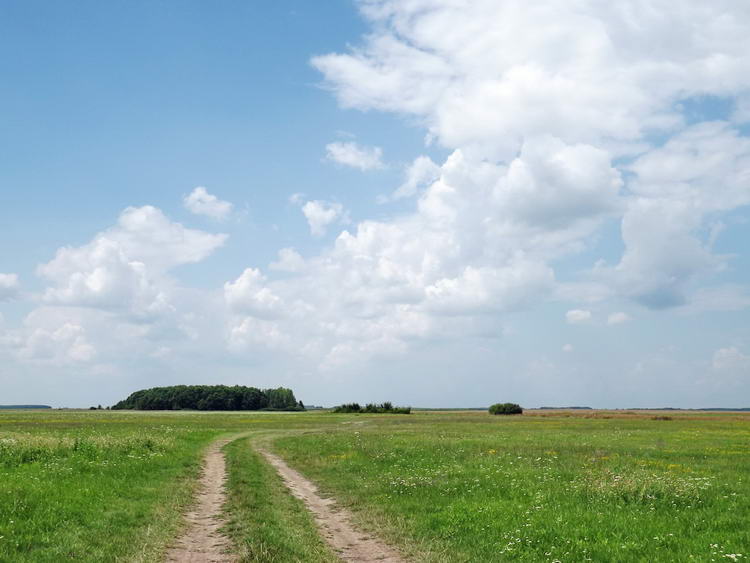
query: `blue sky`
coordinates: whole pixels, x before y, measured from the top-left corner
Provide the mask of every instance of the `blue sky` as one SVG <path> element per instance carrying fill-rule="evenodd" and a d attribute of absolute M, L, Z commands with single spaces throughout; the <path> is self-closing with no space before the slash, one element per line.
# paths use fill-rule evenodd
<path fill-rule="evenodd" d="M 203 2 L 111 4 L 84 2 L 68 5 L 45 2 L 11 2 L 5 5 L 2 25 L 3 69 L 3 183 L 10 197 L 3 211 L 3 224 L 12 236 L 2 240 L 2 255 L 30 272 L 62 244 L 81 244 L 110 223 L 125 206 L 151 204 L 167 210 L 177 219 L 186 219 L 180 198 L 199 184 L 249 210 L 243 225 L 232 225 L 242 237 L 253 238 L 253 245 L 237 244 L 235 259 L 268 261 L 278 247 L 300 238 L 306 229 L 304 220 L 285 206 L 289 194 L 299 192 L 371 203 L 381 183 L 398 181 L 398 175 L 383 173 L 373 178 L 335 169 L 321 162 L 325 144 L 336 138 L 337 131 L 362 132 L 368 141 L 408 155 L 421 151 L 423 133 L 397 119 L 338 109 L 335 99 L 319 87 L 323 78 L 309 63 L 310 57 L 356 40 L 366 27 L 350 2 L 330 2 L 315 6 L 307 2 L 279 2 L 259 9 L 241 1 L 212 7 Z M 226 260 L 213 265 L 223 269 L 207 282 L 215 284 L 237 271 L 238 263 Z M 285 230 L 274 235 L 268 226 L 284 222 Z M 29 242 L 20 248 L 16 236 Z"/>
<path fill-rule="evenodd" d="M 534 8 L 507 2 L 435 1 L 408 3 L 366 2 L 128 2 L 4 2 L 0 19 L 0 363 L 0 403 L 109 404 L 138 388 L 179 383 L 218 383 L 292 387 L 308 403 L 385 400 L 421 406 L 479 406 L 496 401 L 603 406 L 744 406 L 750 391 L 750 258 L 746 244 L 750 237 L 750 57 L 745 46 L 750 17 L 742 2 L 690 3 L 680 15 L 659 0 L 634 24 L 625 9 L 551 1 Z"/>

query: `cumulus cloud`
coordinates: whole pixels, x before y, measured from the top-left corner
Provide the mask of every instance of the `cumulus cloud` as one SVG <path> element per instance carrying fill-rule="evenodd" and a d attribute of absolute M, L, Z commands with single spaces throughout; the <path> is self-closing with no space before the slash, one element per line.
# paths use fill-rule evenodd
<path fill-rule="evenodd" d="M 91 361 L 96 356 L 96 349 L 87 341 L 86 332 L 82 326 L 67 322 L 54 329 L 36 328 L 31 332 L 20 351 L 19 356 L 23 359 L 46 362 L 54 364 L 63 364 L 85 362 Z"/>
<path fill-rule="evenodd" d="M 218 220 L 224 220 L 231 214 L 233 207 L 232 203 L 221 200 L 216 196 L 208 192 L 205 187 L 198 186 L 191 193 L 184 197 L 183 204 L 191 213 L 198 215 L 203 215 Z"/>
<path fill-rule="evenodd" d="M 190 229 L 171 221 L 157 208 L 146 206 L 138 208 L 129 207 L 120 214 L 117 225 L 96 235 L 91 242 L 79 247 L 64 247 L 59 249 L 53 259 L 37 268 L 37 272 L 53 284 L 44 291 L 43 299 L 46 303 L 131 310 L 140 314 L 156 313 L 169 309 L 167 294 L 170 283 L 165 273 L 178 265 L 201 261 L 224 243 L 227 236 Z"/>
<path fill-rule="evenodd" d="M 0 302 L 14 299 L 18 296 L 20 288 L 19 280 L 17 274 L 11 273 L 0 273 Z"/>
<path fill-rule="evenodd" d="M 565 316 L 566 320 L 569 324 L 581 324 L 589 322 L 592 318 L 591 312 L 587 310 L 574 309 L 567 311 Z"/>
<path fill-rule="evenodd" d="M 631 316 L 624 312 L 615 312 L 608 315 L 607 322 L 608 325 L 616 325 L 625 323 L 631 320 Z"/>
<path fill-rule="evenodd" d="M 382 149 L 379 147 L 368 147 L 362 146 L 352 141 L 345 142 L 333 142 L 326 145 L 326 159 L 333 162 L 346 166 L 357 168 L 364 171 L 383 168 L 384 164 L 382 160 Z"/>
<path fill-rule="evenodd" d="M 714 254 L 711 247 L 720 230 L 708 226 L 718 213 L 728 211 L 750 204 L 750 139 L 741 135 L 726 122 L 711 122 L 694 125 L 677 134 L 664 145 L 639 157 L 628 168 L 635 176 L 629 187 L 634 195 L 629 200 L 622 221 L 622 236 L 626 251 L 614 269 L 600 268 L 598 272 L 621 288 L 623 292 L 648 307 L 659 308 L 683 305 L 689 300 L 689 283 L 699 276 L 719 272 L 725 268 L 728 257 Z"/>
<path fill-rule="evenodd" d="M 485 0 L 467 4 L 430 1 L 404 3 L 373 0 L 359 4 L 374 28 L 361 45 L 346 53 L 333 53 L 312 59 L 344 107 L 380 110 L 415 116 L 444 147 L 460 150 L 464 160 L 479 169 L 489 170 L 488 162 L 507 166 L 507 171 L 494 177 L 474 178 L 450 204 L 461 205 L 475 193 L 477 183 L 495 182 L 496 200 L 505 212 L 505 230 L 517 237 L 518 223 L 548 232 L 563 227 L 557 241 L 578 248 L 595 229 L 597 218 L 621 214 L 625 253 L 617 266 L 597 268 L 595 274 L 614 290 L 652 308 L 684 306 L 690 298 L 690 286 L 698 277 L 720 272 L 728 260 L 710 251 L 718 230 L 708 237 L 704 234 L 707 218 L 748 204 L 748 140 L 727 122 L 700 123 L 687 127 L 683 101 L 736 96 L 735 123 L 744 120 L 750 88 L 750 53 L 742 46 L 750 28 L 747 10 L 734 1 L 717 4 L 687 3 L 678 15 L 668 1 L 651 2 L 647 11 L 635 0 L 608 5 L 586 2 L 580 6 L 557 0 L 541 6 Z M 393 197 L 415 194 L 420 174 L 418 168 Z M 654 131 L 669 138 L 662 147 L 652 149 Z M 623 171 L 631 175 L 628 197 L 622 197 Z M 422 162 L 432 179 L 435 171 Z"/>
<path fill-rule="evenodd" d="M 260 317 L 274 317 L 282 304 L 280 298 L 273 293 L 265 284 L 266 278 L 258 269 L 247 268 L 235 282 L 229 282 L 224 285 L 224 291 L 225 299 L 230 308 L 236 311 L 248 313 Z"/>
<path fill-rule="evenodd" d="M 269 268 L 273 270 L 289 272 L 299 272 L 305 267 L 305 260 L 297 251 L 292 248 L 282 248 L 278 253 L 278 260 L 270 264 Z"/>
<path fill-rule="evenodd" d="M 550 134 L 570 143 L 603 144 L 628 152 L 652 129 L 671 130 L 684 122 L 676 102 L 692 95 L 733 95 L 750 85 L 750 55 L 743 46 L 750 29 L 745 6 L 728 0 L 716 4 L 688 3 L 676 15 L 673 4 L 665 0 L 650 3 L 647 11 L 635 0 L 610 5 L 592 2 L 574 6 L 563 0 L 538 5 L 484 0 L 469 3 L 428 0 L 420 2 L 371 1 L 360 3 L 363 14 L 374 24 L 363 45 L 348 52 L 324 55 L 312 59 L 344 106 L 416 115 L 425 122 L 430 131 L 444 146 L 478 150 L 483 157 L 506 159 L 516 152 L 521 140 L 533 135 Z"/>
<path fill-rule="evenodd" d="M 346 214 L 342 204 L 335 202 L 331 202 L 320 200 L 306 201 L 302 206 L 302 211 L 309 225 L 312 236 L 323 236 L 326 232 L 329 225 L 337 221 L 346 221 Z"/>

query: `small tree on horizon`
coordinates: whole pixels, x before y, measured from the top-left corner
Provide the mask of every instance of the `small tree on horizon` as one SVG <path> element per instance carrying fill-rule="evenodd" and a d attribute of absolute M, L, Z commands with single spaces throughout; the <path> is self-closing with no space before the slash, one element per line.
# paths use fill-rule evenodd
<path fill-rule="evenodd" d="M 489 413 L 495 415 L 509 415 L 522 414 L 523 410 L 521 406 L 517 404 L 513 403 L 499 403 L 489 406 Z"/>

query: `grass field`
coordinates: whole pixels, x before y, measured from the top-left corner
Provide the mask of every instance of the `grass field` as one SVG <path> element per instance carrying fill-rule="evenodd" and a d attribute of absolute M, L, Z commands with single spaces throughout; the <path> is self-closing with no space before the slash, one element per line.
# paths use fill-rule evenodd
<path fill-rule="evenodd" d="M 363 526 L 377 532 L 418 561 L 721 561 L 750 559 L 750 416 L 729 413 L 711 414 L 659 413 L 529 413 L 519 417 L 493 417 L 481 412 L 417 412 L 411 415 L 336 415 L 325 413 L 159 413 L 47 411 L 0 411 L 0 561 L 158 561 L 179 528 L 205 446 L 219 436 L 248 434 L 250 440 L 263 438 L 292 465 L 352 510 Z M 229 493 L 227 530 L 246 561 L 330 561 L 331 555 L 315 535 L 312 521 L 243 438 L 227 446 Z"/>
<path fill-rule="evenodd" d="M 482 413 L 420 414 L 387 420 L 361 417 L 346 430 L 281 438 L 275 447 L 292 464 L 358 513 L 361 521 L 404 549 L 429 560 L 460 561 L 711 561 L 747 558 L 750 538 L 750 418 L 730 415 L 686 417 L 673 415 L 671 420 L 654 420 L 651 415 L 634 415 L 621 418 L 591 418 L 551 416 L 492 417 Z"/>
<path fill-rule="evenodd" d="M 304 419 L 291 414 L 224 413 L 138 413 L 123 411 L 1 411 L 0 416 L 0 561 L 58 562 L 64 560 L 99 561 L 158 561 L 181 524 L 181 515 L 192 497 L 194 481 L 198 474 L 202 451 L 208 443 L 219 436 L 251 431 L 256 432 L 321 424 L 327 421 L 322 415 L 304 414 Z"/>

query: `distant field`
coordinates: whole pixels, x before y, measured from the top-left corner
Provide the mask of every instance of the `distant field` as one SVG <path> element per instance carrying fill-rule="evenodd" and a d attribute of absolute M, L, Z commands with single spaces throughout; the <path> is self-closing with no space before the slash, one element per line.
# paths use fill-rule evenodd
<path fill-rule="evenodd" d="M 418 561 L 721 561 L 750 559 L 750 413 L 615 411 L 541 411 L 516 417 L 493 417 L 482 412 L 419 412 L 409 415 L 334 415 L 324 412 L 296 413 L 226 413 L 77 411 L 0 412 L 0 561 L 158 561 L 180 525 L 181 513 L 189 503 L 203 448 L 220 435 L 249 434 L 251 441 L 262 437 L 291 464 L 352 510 L 358 519 Z M 246 561 L 294 561 L 302 552 L 326 559 L 297 503 L 286 497 L 260 517 L 259 506 L 287 494 L 257 456 L 246 454 L 245 439 L 230 446 L 230 534 L 241 547 Z"/>

